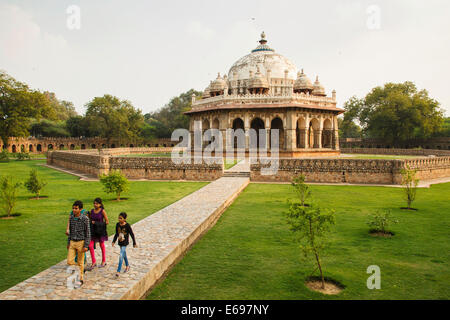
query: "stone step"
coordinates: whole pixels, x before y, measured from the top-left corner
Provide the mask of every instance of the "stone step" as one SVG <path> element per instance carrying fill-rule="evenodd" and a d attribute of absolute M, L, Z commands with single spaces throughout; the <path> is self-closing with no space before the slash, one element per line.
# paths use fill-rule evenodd
<path fill-rule="evenodd" d="M 223 177 L 250 177 L 250 172 L 237 172 L 229 171 L 225 171 Z"/>

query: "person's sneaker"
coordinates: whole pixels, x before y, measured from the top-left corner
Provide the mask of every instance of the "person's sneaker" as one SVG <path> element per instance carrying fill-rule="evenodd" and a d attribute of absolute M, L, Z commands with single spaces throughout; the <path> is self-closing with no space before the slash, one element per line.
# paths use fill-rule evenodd
<path fill-rule="evenodd" d="M 128 272 L 130 270 L 130 266 L 127 266 L 124 271 L 124 273 Z"/>
<path fill-rule="evenodd" d="M 98 267 L 98 268 L 102 268 L 106 266 L 106 262 L 104 262 L 99 266 Z"/>
<path fill-rule="evenodd" d="M 120 275 L 118 271 L 115 275 L 117 279 L 118 278 L 119 278 Z"/>
<path fill-rule="evenodd" d="M 83 287 L 81 286 L 85 283 L 84 282 L 83 280 L 78 280 L 80 281 L 76 281 L 74 285 L 74 288 L 79 289 L 77 288 Z"/>

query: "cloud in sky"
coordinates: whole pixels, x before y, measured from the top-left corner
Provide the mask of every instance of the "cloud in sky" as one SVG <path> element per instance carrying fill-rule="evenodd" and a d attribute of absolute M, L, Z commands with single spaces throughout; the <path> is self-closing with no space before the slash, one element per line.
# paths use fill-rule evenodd
<path fill-rule="evenodd" d="M 161 0 L 124 2 L 119 0 L 99 1 L 58 1 L 4 0 L 0 6 L 0 68 L 19 80 L 28 83 L 31 87 L 55 92 L 59 98 L 74 102 L 78 112 L 84 113 L 83 105 L 94 97 L 109 93 L 130 101 L 145 113 L 161 107 L 173 97 L 192 88 L 202 90 L 216 77 L 217 72 L 226 73 L 233 63 L 256 47 L 261 31 L 265 31 L 270 46 L 291 60 L 299 68 L 303 68 L 312 80 L 318 75 L 328 94 L 335 88 L 340 106 L 352 95 L 363 96 L 374 87 L 389 82 L 413 81 L 421 89 L 426 88 L 432 97 L 439 100 L 450 116 L 450 93 L 447 87 L 447 79 L 450 72 L 450 19 L 446 18 L 450 10 L 450 1 L 429 0 L 425 6 L 421 0 L 398 1 L 336 0 L 315 2 L 259 0 L 239 1 L 174 1 L 169 4 Z M 66 28 L 67 7 L 74 4 L 81 7 L 81 29 L 72 31 Z M 379 5 L 382 22 L 379 30 L 367 30 L 368 5 Z"/>

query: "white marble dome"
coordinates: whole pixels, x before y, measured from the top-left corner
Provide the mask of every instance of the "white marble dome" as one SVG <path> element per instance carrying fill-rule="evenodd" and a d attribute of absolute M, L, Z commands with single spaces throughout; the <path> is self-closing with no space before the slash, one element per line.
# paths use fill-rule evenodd
<path fill-rule="evenodd" d="M 276 52 L 266 44 L 264 32 L 261 36 L 260 45 L 249 54 L 236 61 L 230 69 L 228 75 L 228 80 L 244 80 L 250 78 L 250 71 L 255 74 L 258 66 L 263 77 L 267 75 L 267 70 L 270 70 L 270 78 L 279 78 L 283 79 L 285 76 L 285 70 L 288 70 L 287 77 L 288 79 L 295 80 L 297 76 L 298 69 L 290 60 Z"/>

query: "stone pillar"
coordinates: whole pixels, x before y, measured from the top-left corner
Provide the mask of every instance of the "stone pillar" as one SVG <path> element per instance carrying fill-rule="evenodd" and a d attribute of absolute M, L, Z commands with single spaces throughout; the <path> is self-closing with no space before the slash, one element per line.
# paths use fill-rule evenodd
<path fill-rule="evenodd" d="M 285 141 L 286 150 L 289 151 L 293 151 L 296 147 L 296 121 L 294 121 L 295 117 L 295 113 L 291 111 L 287 111 L 286 120 Z"/>
<path fill-rule="evenodd" d="M 267 128 L 266 126 L 265 131 L 265 142 L 267 151 L 269 152 L 271 147 L 270 140 L 270 128 Z"/>
<path fill-rule="evenodd" d="M 109 160 L 110 157 L 107 155 L 100 155 L 99 160 L 98 171 L 98 175 L 104 174 L 108 174 L 110 169 Z"/>
<path fill-rule="evenodd" d="M 245 141 L 245 151 L 249 151 L 250 143 L 249 128 L 250 130 L 250 121 L 248 112 L 246 112 L 244 116 L 244 123 Z"/>
<path fill-rule="evenodd" d="M 339 139 L 338 126 L 338 122 L 337 117 L 336 115 L 333 119 L 333 125 L 334 129 L 332 135 L 332 148 L 336 150 L 338 150 L 340 149 L 339 144 Z"/>
<path fill-rule="evenodd" d="M 321 138 L 322 134 L 322 130 L 318 129 L 314 131 L 314 148 L 322 148 L 322 143 Z"/>

